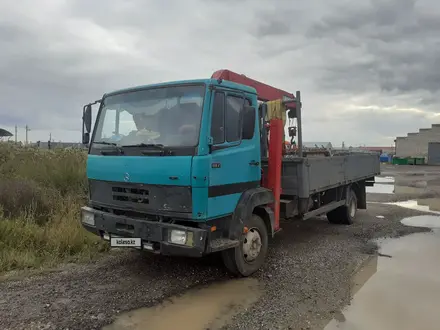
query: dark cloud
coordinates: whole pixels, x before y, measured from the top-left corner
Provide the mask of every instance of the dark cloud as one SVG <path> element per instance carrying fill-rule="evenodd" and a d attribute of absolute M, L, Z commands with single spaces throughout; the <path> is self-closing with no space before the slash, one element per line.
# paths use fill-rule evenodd
<path fill-rule="evenodd" d="M 14 45 L 12 44 L 15 43 L 19 42 L 24 39 L 25 40 L 29 40 L 29 39 L 32 35 L 30 31 L 28 31 L 24 28 L 16 25 L 8 24 L 4 22 L 0 22 L 0 42 L 5 43 L 10 43 L 10 45 Z"/>
<path fill-rule="evenodd" d="M 434 9 L 440 6 L 433 1 L 395 0 L 382 1 L 376 0 L 368 3 L 360 8 L 350 5 L 344 10 L 339 8 L 328 14 L 309 28 L 307 32 L 307 38 L 323 40 L 333 40 L 335 44 L 332 52 L 341 53 L 350 48 L 352 57 L 341 56 L 339 60 L 331 61 L 323 68 L 320 83 L 321 87 L 328 90 L 347 91 L 358 93 L 373 88 L 390 95 L 402 93 L 414 93 L 414 105 L 425 105 L 429 103 L 436 106 L 432 109 L 438 111 L 436 107 L 440 100 L 439 94 L 440 88 L 440 71 L 432 69 L 439 66 L 440 60 L 440 11 Z M 426 98 L 417 98 L 418 93 L 427 91 L 431 94 Z M 428 5 L 432 6 L 432 10 L 428 10 Z"/>
<path fill-rule="evenodd" d="M 288 23 L 281 21 L 270 21 L 260 25 L 258 29 L 257 34 L 259 37 L 265 37 L 275 35 L 283 35 L 287 34 L 291 32 L 291 28 Z"/>
<path fill-rule="evenodd" d="M 49 131 L 64 139 L 80 138 L 80 116 L 82 105 L 98 98 L 105 92 L 125 87 L 172 80 L 208 77 L 217 69 L 228 68 L 290 91 L 302 90 L 305 104 L 304 131 L 308 140 L 331 140 L 335 142 L 381 144 L 392 140 L 392 136 L 430 125 L 440 104 L 440 73 L 437 69 L 440 59 L 440 6 L 435 0 L 376 0 L 360 2 L 341 0 L 294 2 L 287 0 L 261 1 L 231 1 L 171 0 L 155 1 L 133 0 L 128 1 L 42 0 L 38 2 L 23 0 L 19 2 L 0 2 L 0 126 L 28 125 L 33 128 L 31 139 L 45 139 Z"/>

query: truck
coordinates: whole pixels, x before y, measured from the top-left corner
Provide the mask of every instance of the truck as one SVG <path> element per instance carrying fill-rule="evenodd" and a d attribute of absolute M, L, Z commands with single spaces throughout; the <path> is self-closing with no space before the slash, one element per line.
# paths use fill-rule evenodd
<path fill-rule="evenodd" d="M 348 152 L 316 155 L 305 151 L 302 146 L 302 104 L 300 91 L 293 94 L 228 70 L 218 70 L 210 78 L 161 83 L 124 89 L 104 94 L 102 98 L 83 107 L 83 143 L 88 146 L 87 171 L 89 190 L 89 205 L 81 207 L 81 223 L 85 229 L 107 241 L 114 247 L 128 247 L 169 256 L 200 257 L 219 252 L 227 269 L 237 276 L 249 276 L 261 268 L 267 256 L 269 242 L 281 230 L 280 221 L 304 220 L 325 214 L 330 224 L 351 225 L 355 220 L 358 209 L 366 209 L 366 187 L 374 185 L 374 177 L 380 173 L 379 154 Z M 284 152 L 286 131 L 296 146 L 294 151 Z M 99 108 L 92 130 L 92 107 L 99 103 Z"/>

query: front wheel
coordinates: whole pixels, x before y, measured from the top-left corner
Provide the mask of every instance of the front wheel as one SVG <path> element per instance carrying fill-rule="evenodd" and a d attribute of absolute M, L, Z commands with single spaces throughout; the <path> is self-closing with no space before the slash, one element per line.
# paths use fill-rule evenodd
<path fill-rule="evenodd" d="M 240 239 L 240 245 L 233 249 L 229 249 L 222 252 L 223 262 L 228 270 L 235 275 L 242 276 L 249 276 L 258 270 L 264 262 L 267 254 L 268 246 L 268 236 L 266 226 L 262 218 L 257 215 L 253 214 L 245 223 L 245 227 L 248 228 L 246 233 L 244 233 Z"/>

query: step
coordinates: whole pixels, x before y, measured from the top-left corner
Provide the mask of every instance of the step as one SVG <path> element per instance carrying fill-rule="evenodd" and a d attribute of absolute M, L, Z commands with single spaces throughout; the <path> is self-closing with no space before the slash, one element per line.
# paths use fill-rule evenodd
<path fill-rule="evenodd" d="M 233 240 L 225 238 L 217 238 L 219 239 L 215 239 L 210 242 L 210 246 L 211 252 L 215 252 L 224 250 L 237 247 L 239 245 L 239 241 L 237 240 Z"/>

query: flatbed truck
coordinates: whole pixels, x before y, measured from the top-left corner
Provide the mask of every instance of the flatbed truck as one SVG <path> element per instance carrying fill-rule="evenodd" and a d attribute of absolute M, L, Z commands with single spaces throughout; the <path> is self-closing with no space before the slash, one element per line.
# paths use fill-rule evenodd
<path fill-rule="evenodd" d="M 366 209 L 366 186 L 374 185 L 374 176 L 380 174 L 379 154 L 349 153 L 340 155 L 310 156 L 303 153 L 301 116 L 302 106 L 300 91 L 295 95 L 228 70 L 218 70 L 208 79 L 188 80 L 135 87 L 104 94 L 101 99 L 83 106 L 83 143 L 88 145 L 87 173 L 89 186 L 89 205 L 82 207 L 81 222 L 84 228 L 110 242 L 112 246 L 127 246 L 164 255 L 198 257 L 220 252 L 227 270 L 238 276 L 249 276 L 261 267 L 267 255 L 268 243 L 281 229 L 280 218 L 289 220 L 309 218 L 325 214 L 330 223 L 349 225 L 355 220 L 357 209 Z M 285 118 L 297 125 L 287 128 L 290 136 L 297 139 L 295 153 L 284 153 Z M 267 115 L 272 102 L 278 102 L 287 117 Z M 100 105 L 92 131 L 92 107 Z"/>

